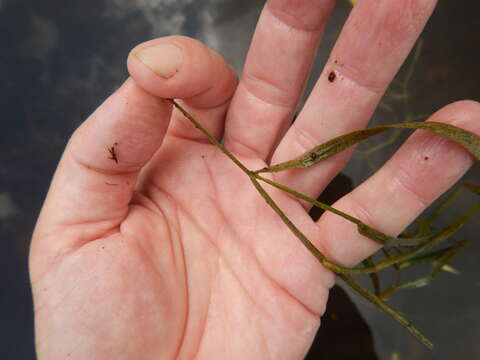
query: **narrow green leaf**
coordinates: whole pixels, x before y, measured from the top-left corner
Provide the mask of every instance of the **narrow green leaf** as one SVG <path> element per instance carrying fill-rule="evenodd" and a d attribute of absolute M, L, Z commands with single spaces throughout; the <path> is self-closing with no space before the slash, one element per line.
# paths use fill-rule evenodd
<path fill-rule="evenodd" d="M 456 244 L 445 248 L 440 249 L 424 254 L 420 255 L 398 263 L 399 268 L 402 269 L 406 268 L 410 266 L 415 265 L 427 263 L 432 263 L 438 261 L 445 254 L 451 252 L 452 249 L 459 247 L 460 245 Z"/>
<path fill-rule="evenodd" d="M 458 243 L 458 244 L 447 249 L 435 260 L 433 269 L 428 275 L 422 278 L 412 281 L 403 284 L 397 287 L 398 290 L 413 289 L 429 285 L 442 270 L 453 258 L 456 254 L 468 244 L 468 241 L 462 241 Z"/>
<path fill-rule="evenodd" d="M 456 143 L 472 154 L 478 160 L 480 160 L 480 136 L 466 130 L 452 125 L 430 121 L 428 122 L 411 122 L 399 123 L 374 127 L 356 131 L 343 135 L 337 137 L 317 146 L 298 157 L 291 160 L 258 170 L 254 173 L 273 172 L 277 172 L 290 169 L 306 168 L 337 154 L 342 151 L 370 137 L 388 130 L 397 128 L 406 129 L 416 129 L 428 131 L 440 136 L 444 137 Z"/>

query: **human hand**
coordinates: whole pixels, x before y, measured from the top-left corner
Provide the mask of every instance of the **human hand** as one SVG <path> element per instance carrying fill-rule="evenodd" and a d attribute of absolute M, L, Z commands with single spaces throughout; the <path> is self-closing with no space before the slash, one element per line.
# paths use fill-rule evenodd
<path fill-rule="evenodd" d="M 287 229 L 251 185 L 251 181 L 162 98 L 178 98 L 189 111 L 251 169 L 287 160 L 330 138 L 365 126 L 385 89 L 409 51 L 436 3 L 431 0 L 403 2 L 364 0 L 355 7 L 313 91 L 293 126 L 289 127 L 325 24 L 335 2 L 328 0 L 307 1 L 269 0 L 259 21 L 240 83 L 221 57 L 194 40 L 181 37 L 169 37 L 150 41 L 134 49 L 128 61 L 131 78 L 86 120 L 70 140 L 55 175 L 32 239 L 30 267 L 34 298 L 37 351 L 40 359 L 111 359 L 268 358 L 295 359 L 304 356 L 319 325 L 334 275 L 321 266 Z M 334 206 L 387 233 L 395 235 L 465 172 L 473 160 L 465 151 L 443 139 L 417 131 L 379 171 Z M 327 212 L 316 224 L 308 216 L 306 206 L 290 196 L 268 189 L 280 206 L 331 261 L 351 266 L 376 250 L 378 245 L 359 235 L 353 225 Z M 349 155 L 347 151 L 312 168 L 275 174 L 275 179 L 315 198 L 344 165 Z M 476 102 L 458 102 L 440 110 L 430 118 L 480 132 L 480 124 L 473 122 L 480 110 Z"/>

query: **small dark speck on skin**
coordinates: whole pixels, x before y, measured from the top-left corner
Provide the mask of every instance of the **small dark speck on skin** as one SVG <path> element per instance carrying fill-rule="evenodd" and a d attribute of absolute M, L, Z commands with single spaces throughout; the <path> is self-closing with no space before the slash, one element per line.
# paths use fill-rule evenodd
<path fill-rule="evenodd" d="M 106 185 L 113 186 L 117 186 L 119 185 L 115 183 L 111 183 L 105 182 Z"/>
<path fill-rule="evenodd" d="M 335 81 L 336 75 L 334 71 L 331 71 L 328 76 L 328 80 L 329 82 L 333 82 Z"/>
<path fill-rule="evenodd" d="M 425 155 L 424 160 L 429 160 L 429 158 L 430 157 L 426 156 Z"/>
<path fill-rule="evenodd" d="M 100 247 L 103 249 L 104 249 L 104 246 Z"/>
<path fill-rule="evenodd" d="M 205 159 L 205 155 L 201 155 L 201 158 L 204 159 Z"/>
<path fill-rule="evenodd" d="M 108 149 L 108 151 L 110 155 L 108 158 L 114 161 L 118 164 L 118 159 L 117 154 L 115 148 L 118 144 L 116 141 L 111 148 L 110 146 Z"/>

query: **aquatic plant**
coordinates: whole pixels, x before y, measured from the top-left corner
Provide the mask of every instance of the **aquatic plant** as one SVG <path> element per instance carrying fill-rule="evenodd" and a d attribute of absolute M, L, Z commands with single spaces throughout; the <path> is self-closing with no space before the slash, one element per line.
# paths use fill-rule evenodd
<path fill-rule="evenodd" d="M 427 131 L 446 138 L 464 148 L 478 161 L 480 160 L 480 136 L 455 126 L 431 121 L 427 122 L 404 122 L 367 128 L 336 137 L 311 149 L 294 159 L 255 170 L 249 169 L 214 137 L 174 99 L 167 99 L 215 146 L 237 166 L 249 179 L 260 195 L 294 235 L 322 265 L 332 271 L 355 291 L 406 328 L 412 335 L 429 348 L 433 348 L 433 343 L 408 320 L 384 302 L 397 291 L 425 286 L 438 275 L 440 271 L 455 271 L 449 264 L 453 257 L 467 244 L 465 240 L 446 245 L 446 240 L 450 238 L 470 219 L 480 211 L 480 201 L 477 202 L 451 223 L 437 231 L 433 230 L 432 223 L 455 199 L 461 191 L 466 189 L 480 196 L 480 186 L 469 183 L 455 189 L 426 216 L 417 219 L 415 228 L 396 237 L 390 236 L 364 223 L 357 218 L 261 175 L 261 174 L 310 167 L 378 134 L 391 130 L 406 129 Z M 355 224 L 360 234 L 382 245 L 382 258 L 378 261 L 373 255 L 363 261 L 362 265 L 350 268 L 336 264 L 327 258 L 288 217 L 267 192 L 261 183 L 267 184 L 290 194 L 319 208 L 333 213 Z M 401 284 L 398 275 L 396 283 L 382 290 L 377 272 L 392 267 L 398 273 L 404 268 L 423 263 L 432 263 L 433 270 L 423 278 Z M 369 290 L 354 279 L 351 275 L 364 274 L 369 276 L 374 290 Z"/>

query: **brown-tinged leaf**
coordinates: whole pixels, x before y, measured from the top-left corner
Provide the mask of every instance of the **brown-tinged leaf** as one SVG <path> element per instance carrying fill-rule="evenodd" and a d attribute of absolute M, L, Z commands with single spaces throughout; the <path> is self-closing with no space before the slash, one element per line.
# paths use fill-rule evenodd
<path fill-rule="evenodd" d="M 477 161 L 480 160 L 480 137 L 472 132 L 452 125 L 430 121 L 428 122 L 409 122 L 392 124 L 369 128 L 352 132 L 332 139 L 311 149 L 300 156 L 288 161 L 258 170 L 256 173 L 269 172 L 277 172 L 290 169 L 306 168 L 337 154 L 342 151 L 354 145 L 375 135 L 391 129 L 399 128 L 406 129 L 414 129 L 425 130 L 446 138 L 461 146 L 475 157 Z"/>

